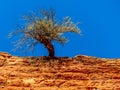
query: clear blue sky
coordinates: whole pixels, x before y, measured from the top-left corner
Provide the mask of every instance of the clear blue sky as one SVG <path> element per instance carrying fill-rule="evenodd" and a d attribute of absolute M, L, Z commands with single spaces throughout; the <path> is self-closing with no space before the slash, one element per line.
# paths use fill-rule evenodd
<path fill-rule="evenodd" d="M 0 37 L 1 35 L 0 42 L 0 51 L 3 51 L 8 52 L 14 55 L 22 55 L 24 54 L 19 51 L 15 52 L 10 52 L 13 48 L 12 44 L 10 43 L 14 41 L 13 39 L 8 39 L 7 36 L 10 31 L 17 29 L 14 27 L 18 24 L 22 24 L 22 16 L 27 14 L 28 12 L 33 11 L 37 11 L 41 8 L 47 8 L 52 7 L 55 9 L 57 18 L 61 19 L 66 16 L 69 16 L 73 18 L 75 22 L 80 20 L 81 24 L 79 26 L 81 29 L 83 36 L 81 36 L 74 34 L 68 34 L 67 37 L 70 41 L 64 45 L 64 47 L 59 44 L 55 44 L 55 51 L 56 51 L 55 55 L 58 56 L 68 56 L 72 57 L 76 55 L 81 54 L 99 57 L 115 58 L 119 58 L 120 56 L 120 0 L 0 0 Z M 40 45 L 39 47 L 37 46 L 36 50 L 32 53 L 28 53 L 25 55 L 38 55 L 42 56 L 43 55 L 47 55 L 47 51 L 45 48 Z"/>

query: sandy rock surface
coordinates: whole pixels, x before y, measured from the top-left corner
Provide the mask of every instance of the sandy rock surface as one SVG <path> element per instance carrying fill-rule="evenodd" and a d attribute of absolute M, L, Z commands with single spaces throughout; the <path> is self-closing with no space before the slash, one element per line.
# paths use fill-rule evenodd
<path fill-rule="evenodd" d="M 62 58 L 58 57 L 60 58 L 51 59 L 51 61 L 49 61 L 47 60 L 51 58 L 35 57 L 25 57 L 27 58 L 13 56 L 7 53 L 1 52 L 0 53 L 0 90 L 120 90 L 120 59 L 111 59 L 99 58 L 82 55 L 75 56 L 74 58 L 66 58 L 68 57 Z"/>

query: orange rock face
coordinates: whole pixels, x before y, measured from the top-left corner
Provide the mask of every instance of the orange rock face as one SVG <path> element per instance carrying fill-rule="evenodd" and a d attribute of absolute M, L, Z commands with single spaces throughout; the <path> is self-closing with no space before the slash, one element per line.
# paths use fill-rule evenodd
<path fill-rule="evenodd" d="M 23 57 L 19 57 L 13 56 L 7 53 L 2 53 L 1 51 L 0 56 L 0 90 L 120 90 L 120 59 L 111 59 L 99 58 L 87 56 L 78 55 L 73 58 L 66 58 L 68 57 L 63 58 L 57 57 L 59 58 L 53 58 L 33 57 L 29 57 L 25 58 Z M 48 60 L 51 59 L 50 61 Z"/>

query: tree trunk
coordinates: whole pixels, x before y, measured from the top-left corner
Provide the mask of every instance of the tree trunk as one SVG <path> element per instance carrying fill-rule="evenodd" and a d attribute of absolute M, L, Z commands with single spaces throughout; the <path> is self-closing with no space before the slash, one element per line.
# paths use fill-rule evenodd
<path fill-rule="evenodd" d="M 54 57 L 54 48 L 52 44 L 50 43 L 49 43 L 46 45 L 44 46 L 48 49 L 49 55 L 50 57 Z"/>
<path fill-rule="evenodd" d="M 44 44 L 44 45 L 47 49 L 49 53 L 49 54 L 50 57 L 54 57 L 54 48 L 51 42 L 46 39 L 42 38 L 43 39 L 38 39 L 39 42 L 43 44 Z"/>

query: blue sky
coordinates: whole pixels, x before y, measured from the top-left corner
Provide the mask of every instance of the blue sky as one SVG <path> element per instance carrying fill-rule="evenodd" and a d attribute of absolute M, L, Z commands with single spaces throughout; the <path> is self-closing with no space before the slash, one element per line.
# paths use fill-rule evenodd
<path fill-rule="evenodd" d="M 58 56 L 68 56 L 72 57 L 79 54 L 80 54 L 99 57 L 116 58 L 120 58 L 120 1 L 118 0 L 1 0 L 0 3 L 0 29 L 1 27 L 0 34 L 1 38 L 0 39 L 0 51 L 7 52 L 11 53 L 11 54 L 20 56 L 25 55 L 31 55 L 38 56 L 47 55 L 47 50 L 41 45 L 36 47 L 35 51 L 32 53 L 28 53 L 24 54 L 20 51 L 14 52 L 10 52 L 13 48 L 12 44 L 10 43 L 14 41 L 14 39 L 8 39 L 7 37 L 8 33 L 16 29 L 15 26 L 18 24 L 23 24 L 22 16 L 28 14 L 28 12 L 33 11 L 37 11 L 41 8 L 47 8 L 52 7 L 54 8 L 56 12 L 56 16 L 58 19 L 62 19 L 63 17 L 68 16 L 72 17 L 74 20 L 74 22 L 80 21 L 81 23 L 79 26 L 82 32 L 83 36 L 81 36 L 74 34 L 67 34 L 67 37 L 70 41 L 63 46 L 62 46 L 58 43 L 55 44 L 55 51 L 56 51 L 55 55 Z"/>

